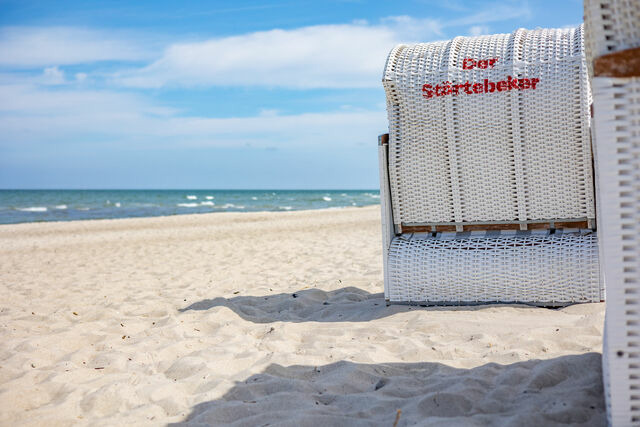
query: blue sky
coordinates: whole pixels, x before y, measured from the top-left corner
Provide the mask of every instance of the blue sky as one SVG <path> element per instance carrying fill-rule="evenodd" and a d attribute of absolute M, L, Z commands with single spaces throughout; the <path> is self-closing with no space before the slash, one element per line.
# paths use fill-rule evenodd
<path fill-rule="evenodd" d="M 442 40 L 457 36 L 510 32 L 518 28 L 561 27 L 582 23 L 582 2 L 574 0 L 552 1 L 354 1 L 134 1 L 0 1 L 0 188 L 212 188 L 369 189 L 378 187 L 376 136 L 387 131 L 384 94 L 380 81 L 387 53 L 397 43 Z"/>

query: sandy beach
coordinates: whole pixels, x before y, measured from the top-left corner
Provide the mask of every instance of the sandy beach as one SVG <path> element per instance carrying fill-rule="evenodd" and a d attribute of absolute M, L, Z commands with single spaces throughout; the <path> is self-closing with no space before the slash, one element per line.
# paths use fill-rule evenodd
<path fill-rule="evenodd" d="M 601 356 L 604 304 L 576 305 L 556 310 L 523 306 L 494 306 L 431 308 L 384 305 L 379 207 L 273 213 L 223 213 L 152 218 L 1 225 L 0 233 L 0 425 L 156 425 L 169 424 L 259 426 L 379 425 L 392 426 L 400 409 L 399 425 L 512 425 L 517 426 L 602 425 L 606 422 L 601 375 Z"/>

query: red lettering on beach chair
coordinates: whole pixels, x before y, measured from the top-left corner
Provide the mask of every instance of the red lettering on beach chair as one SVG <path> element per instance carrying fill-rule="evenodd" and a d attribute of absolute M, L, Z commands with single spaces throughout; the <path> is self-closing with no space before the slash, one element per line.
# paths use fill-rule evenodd
<path fill-rule="evenodd" d="M 493 82 L 489 82 L 488 79 L 484 79 L 484 92 L 486 93 L 495 91 L 495 83 Z"/>
<path fill-rule="evenodd" d="M 536 89 L 537 85 L 541 80 L 537 78 L 524 78 L 518 79 L 508 75 L 506 80 L 495 82 L 484 79 L 482 83 L 478 82 L 474 83 L 467 81 L 464 83 L 455 83 L 448 81 L 444 81 L 440 84 L 432 85 L 427 83 L 422 86 L 422 94 L 425 98 L 429 99 L 433 97 L 440 97 L 449 95 L 456 96 L 464 94 L 469 95 L 487 93 L 502 92 L 514 90 L 523 90 Z"/>
<path fill-rule="evenodd" d="M 498 58 L 482 59 L 477 61 L 472 58 L 464 58 L 462 64 L 462 69 L 466 70 L 470 70 L 476 67 L 482 69 L 493 68 L 498 60 Z"/>
<path fill-rule="evenodd" d="M 519 88 L 518 83 L 518 79 L 512 79 L 511 75 L 510 77 L 509 75 L 507 81 L 509 86 L 509 90 L 515 89 L 518 90 Z"/>
<path fill-rule="evenodd" d="M 434 88 L 429 84 L 424 84 L 422 88 L 423 96 L 428 99 L 433 97 L 433 92 L 434 91 L 430 90 Z"/>

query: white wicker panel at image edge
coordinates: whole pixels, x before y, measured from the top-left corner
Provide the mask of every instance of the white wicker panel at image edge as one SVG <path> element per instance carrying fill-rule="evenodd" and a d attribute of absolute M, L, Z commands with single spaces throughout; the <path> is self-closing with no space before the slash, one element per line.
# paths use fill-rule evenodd
<path fill-rule="evenodd" d="M 389 301 L 394 302 L 407 302 L 433 304 L 440 303 L 452 304 L 482 302 L 522 302 L 543 305 L 563 305 L 579 302 L 600 302 L 604 297 L 604 290 L 600 287 L 596 233 L 590 231 L 558 232 L 554 234 L 544 231 L 527 232 L 477 233 L 442 233 L 434 237 L 429 234 L 401 235 L 393 239 L 389 253 Z"/>
<path fill-rule="evenodd" d="M 599 202 L 599 233 L 601 241 L 602 270 L 606 282 L 608 304 L 605 329 L 606 343 L 604 349 L 606 376 L 610 382 L 606 387 L 612 411 L 614 425 L 624 425 L 630 421 L 640 425 L 640 107 L 640 78 L 626 78 L 620 79 L 597 77 L 593 79 L 595 122 L 596 163 L 598 172 Z M 615 365 L 616 369 L 608 370 Z"/>
<path fill-rule="evenodd" d="M 584 5 L 585 29 L 585 40 L 588 59 L 590 63 L 595 58 L 605 54 L 639 46 L 640 38 L 640 3 L 636 0 L 585 0 Z"/>
<path fill-rule="evenodd" d="M 451 41 L 398 46 L 389 55 L 383 80 L 387 96 L 387 107 L 390 126 L 389 167 L 394 223 L 429 223 L 487 221 L 518 221 L 569 218 L 595 218 L 589 127 L 589 110 L 590 96 L 585 58 L 582 27 L 571 29 L 518 30 L 511 34 L 456 38 Z M 436 84 L 445 81 L 462 83 L 506 80 L 507 76 L 541 79 L 535 90 L 517 90 L 476 94 L 463 94 L 424 98 L 422 90 L 424 84 Z M 464 58 L 498 58 L 493 67 L 462 69 Z"/>
<path fill-rule="evenodd" d="M 615 426 L 640 425 L 640 174 L 640 77 L 621 78 L 595 77 L 592 81 L 594 109 L 594 150 L 596 166 L 601 269 L 607 289 L 607 306 L 603 352 L 603 370 L 609 423 Z M 587 51 L 588 58 L 592 60 L 602 55 L 640 46 L 640 0 L 585 0 L 584 5 Z"/>

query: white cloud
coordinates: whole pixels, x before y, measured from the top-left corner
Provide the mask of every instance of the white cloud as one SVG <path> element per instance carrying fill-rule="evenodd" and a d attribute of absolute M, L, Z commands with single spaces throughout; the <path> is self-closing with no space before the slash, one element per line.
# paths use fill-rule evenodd
<path fill-rule="evenodd" d="M 220 86 L 259 86 L 301 88 L 364 88 L 379 87 L 383 64 L 391 48 L 400 43 L 424 42 L 451 37 L 443 30 L 455 28 L 458 34 L 465 26 L 472 35 L 488 32 L 487 23 L 530 16 L 528 3 L 511 1 L 502 3 L 490 3 L 469 7 L 468 12 L 456 14 L 456 18 L 448 20 L 424 19 L 402 16 L 388 17 L 375 24 L 362 20 L 340 25 L 319 25 L 287 30 L 277 29 L 190 42 L 175 41 L 158 50 L 161 41 L 156 35 L 121 31 L 112 31 L 67 27 L 0 27 L 0 67 L 7 69 L 26 69 L 60 67 L 73 64 L 89 64 L 102 61 L 145 61 L 147 65 L 111 74 L 98 70 L 79 70 L 75 82 L 90 79 L 100 81 L 108 74 L 111 82 L 120 85 L 139 88 Z"/>
<path fill-rule="evenodd" d="M 505 2 L 483 3 L 479 6 L 475 8 L 477 12 L 449 21 L 446 25 L 451 27 L 480 25 L 495 22 L 504 21 L 521 18 L 528 18 L 532 15 L 530 9 L 526 1 L 518 2 Z"/>
<path fill-rule="evenodd" d="M 65 75 L 66 65 L 108 60 L 127 61 L 149 60 L 153 43 L 132 43 L 121 33 L 62 27 L 33 28 L 11 27 L 0 29 L 0 66 L 14 70 L 0 75 L 0 100 L 0 128 L 3 134 L 0 144 L 114 140 L 125 146 L 148 145 L 243 145 L 279 147 L 304 144 L 313 145 L 368 144 L 387 127 L 384 108 L 379 105 L 371 106 L 376 111 L 361 111 L 348 106 L 333 112 L 283 115 L 276 110 L 264 110 L 252 117 L 221 118 L 183 117 L 177 111 L 155 103 L 138 93 L 87 89 L 97 82 L 102 83 L 99 71 L 73 68 L 74 74 Z M 158 58 L 145 67 L 118 73 L 112 79 L 117 84 L 146 88 L 170 86 L 265 86 L 299 88 L 379 88 L 383 65 L 390 48 L 399 43 L 431 40 L 446 37 L 442 29 L 452 26 L 464 26 L 473 35 L 489 31 L 485 23 L 527 15 L 528 7 L 494 5 L 485 11 L 446 22 L 402 16 L 386 18 L 376 25 L 361 21 L 340 25 L 320 25 L 288 30 L 272 30 L 194 42 L 173 43 Z M 47 85 L 57 85 L 54 90 Z"/>
<path fill-rule="evenodd" d="M 337 111 L 322 113 L 307 113 L 291 115 L 281 115 L 276 111 L 265 110 L 253 117 L 215 118 L 179 116 L 178 111 L 156 105 L 140 95 L 125 93 L 64 89 L 52 90 L 30 85 L 0 85 L 0 98 L 7 101 L 0 104 L 0 128 L 4 129 L 0 144 L 49 144 L 82 142 L 84 149 L 90 149 L 92 143 L 98 144 L 105 140 L 118 141 L 121 147 L 165 147 L 214 146 L 235 147 L 242 146 L 283 148 L 312 146 L 325 148 L 359 144 L 373 144 L 377 135 L 386 129 L 386 116 L 384 111 Z"/>
<path fill-rule="evenodd" d="M 44 69 L 42 83 L 44 84 L 57 85 L 65 83 L 64 72 L 57 67 L 49 67 Z"/>
<path fill-rule="evenodd" d="M 478 36 L 482 35 L 489 34 L 489 27 L 487 26 L 483 26 L 479 25 L 477 26 L 473 26 L 469 28 L 469 35 L 472 36 Z"/>
<path fill-rule="evenodd" d="M 446 38 L 443 28 L 468 27 L 471 35 L 486 34 L 489 30 L 485 23 L 528 17 L 530 13 L 527 3 L 485 3 L 481 9 L 472 7 L 471 12 L 446 22 L 433 19 L 418 19 L 407 16 L 387 17 L 375 26 L 363 20 L 341 25 L 320 25 L 288 30 L 277 29 L 189 43 L 175 43 L 167 47 L 161 57 L 146 67 L 120 72 L 113 79 L 119 85 L 144 88 L 157 88 L 165 86 L 197 87 L 202 86 L 262 86 L 300 88 L 364 88 L 379 87 L 383 65 L 390 50 L 399 43 L 423 42 Z"/>
<path fill-rule="evenodd" d="M 313 26 L 290 30 L 272 30 L 190 43 L 177 43 L 168 47 L 161 58 L 144 68 L 121 73 L 116 76 L 116 82 L 128 86 L 153 88 L 167 85 L 190 86 L 228 85 L 245 86 L 265 86 L 307 88 L 352 88 L 379 87 L 383 64 L 391 48 L 400 42 L 430 40 L 441 35 L 440 24 L 431 20 L 418 20 L 407 17 L 386 18 L 383 24 L 374 26 L 361 23 Z"/>
<path fill-rule="evenodd" d="M 68 27 L 5 27 L 0 29 L 0 66 L 22 68 L 54 66 L 113 60 L 126 61 L 149 60 L 153 53 L 149 47 L 140 43 L 140 35 L 134 36 L 130 33 L 119 33 L 115 31 L 105 31 Z"/>
<path fill-rule="evenodd" d="M 144 114 L 165 115 L 174 114 L 176 110 L 156 106 L 137 95 L 109 91 L 87 90 L 75 90 L 67 87 L 62 90 L 48 90 L 29 83 L 11 84 L 0 85 L 0 97 L 3 101 L 0 105 L 0 114 L 14 114 L 29 117 L 46 116 L 57 119 L 65 116 L 76 117 L 116 113 L 144 115 Z"/>
<path fill-rule="evenodd" d="M 386 114 L 382 111 L 370 111 L 348 112 L 339 111 L 322 113 L 307 113 L 291 115 L 260 116 L 236 118 L 220 118 L 178 117 L 166 121 L 157 129 L 160 135 L 184 138 L 186 145 L 220 145 L 233 146 L 250 144 L 257 147 L 297 147 L 301 148 L 306 146 L 325 147 L 351 146 L 363 143 L 375 144 L 376 136 L 386 128 Z"/>

